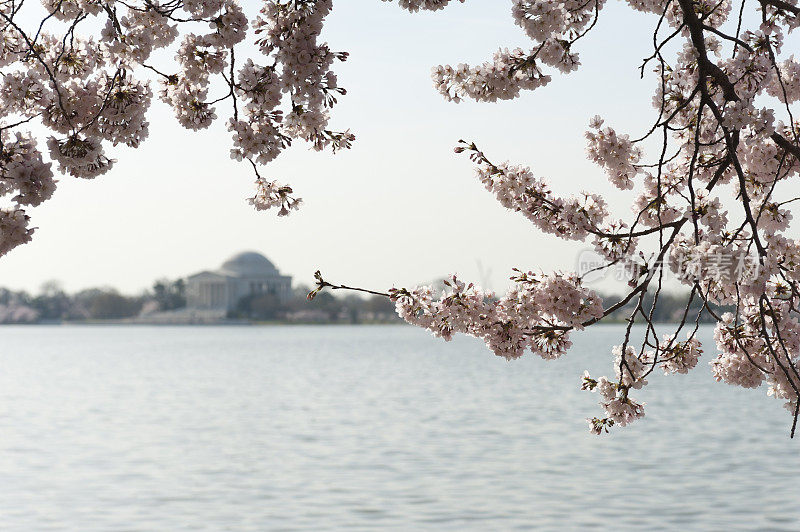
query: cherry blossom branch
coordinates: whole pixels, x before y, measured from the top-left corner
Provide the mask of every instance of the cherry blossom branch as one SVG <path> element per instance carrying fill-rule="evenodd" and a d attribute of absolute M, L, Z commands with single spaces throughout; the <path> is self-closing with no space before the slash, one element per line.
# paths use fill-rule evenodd
<path fill-rule="evenodd" d="M 320 271 L 318 269 L 314 275 L 316 283 L 316 288 L 307 294 L 307 300 L 312 300 L 322 291 L 326 288 L 333 290 L 340 290 L 353 291 L 371 294 L 372 295 L 381 296 L 389 298 L 391 297 L 389 293 L 370 290 L 362 288 L 346 286 L 347 285 L 338 285 L 330 283 L 324 280 Z"/>

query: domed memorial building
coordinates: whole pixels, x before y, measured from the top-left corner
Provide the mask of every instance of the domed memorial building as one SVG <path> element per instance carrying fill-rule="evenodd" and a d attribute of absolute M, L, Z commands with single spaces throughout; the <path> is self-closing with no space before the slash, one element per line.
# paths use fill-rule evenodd
<path fill-rule="evenodd" d="M 291 296 L 291 277 L 282 275 L 268 259 L 258 252 L 240 252 L 224 262 L 218 270 L 201 272 L 188 277 L 186 285 L 187 310 L 233 310 L 241 298 L 248 295 L 265 294 L 274 294 L 284 301 Z"/>

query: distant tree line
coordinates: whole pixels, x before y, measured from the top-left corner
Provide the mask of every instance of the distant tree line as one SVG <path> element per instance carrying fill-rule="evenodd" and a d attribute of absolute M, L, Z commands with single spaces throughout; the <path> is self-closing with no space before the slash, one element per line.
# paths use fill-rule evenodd
<path fill-rule="evenodd" d="M 160 280 L 155 283 L 152 289 L 133 296 L 121 294 L 117 289 L 105 287 L 91 288 L 68 294 L 56 280 L 45 283 L 37 294 L 33 295 L 25 291 L 15 291 L 5 288 L 0 288 L 0 323 L 21 323 L 123 319 L 138 316 L 144 309 L 159 310 L 168 310 L 182 307 L 186 305 L 184 280 L 180 279 L 174 281 Z"/>
<path fill-rule="evenodd" d="M 113 288 L 102 287 L 85 289 L 74 293 L 67 293 L 57 281 L 46 282 L 36 294 L 0 288 L 0 323 L 38 323 L 74 321 L 121 320 L 163 312 L 176 311 L 186 307 L 186 282 L 182 279 L 170 280 L 162 279 L 155 282 L 151 288 L 137 295 L 126 295 Z M 319 296 L 311 303 L 305 298 L 310 288 L 301 285 L 295 288 L 290 299 L 282 301 L 274 294 L 255 294 L 241 298 L 236 308 L 227 314 L 229 318 L 243 320 L 330 323 L 388 322 L 397 320 L 393 303 L 386 298 L 378 297 L 366 299 L 351 295 L 340 297 L 326 293 Z"/>

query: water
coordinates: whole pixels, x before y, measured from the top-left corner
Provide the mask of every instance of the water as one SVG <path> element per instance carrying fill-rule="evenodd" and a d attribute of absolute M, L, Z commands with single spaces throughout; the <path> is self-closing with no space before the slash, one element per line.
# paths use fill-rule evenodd
<path fill-rule="evenodd" d="M 600 413 L 596 395 L 578 390 L 584 368 L 596 375 L 611 373 L 610 346 L 620 337 L 618 326 L 595 327 L 575 337 L 574 348 L 563 360 L 548 362 L 532 357 L 508 363 L 489 354 L 479 341 L 462 337 L 448 344 L 405 326 L 185 327 L 39 326 L 0 328 L 0 529 L 4 531 L 113 531 L 389 529 L 404 530 L 642 529 L 651 530 L 799 530 L 798 440 L 788 439 L 790 415 L 763 391 L 740 390 L 712 381 L 705 356 L 691 376 L 656 376 L 635 397 L 646 402 L 647 418 L 602 438 L 588 434 L 585 418 Z M 710 342 L 711 330 L 703 329 L 700 337 Z"/>

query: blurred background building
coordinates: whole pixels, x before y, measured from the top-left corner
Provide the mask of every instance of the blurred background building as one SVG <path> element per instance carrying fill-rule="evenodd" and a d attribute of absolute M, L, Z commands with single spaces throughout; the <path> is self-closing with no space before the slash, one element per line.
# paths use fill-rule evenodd
<path fill-rule="evenodd" d="M 186 281 L 186 302 L 188 310 L 218 310 L 228 312 L 234 310 L 243 298 L 265 295 L 275 296 L 281 302 L 287 301 L 292 295 L 292 278 L 281 274 L 271 261 L 260 253 L 249 251 L 239 253 L 225 261 L 219 269 L 200 272 L 189 276 Z"/>

